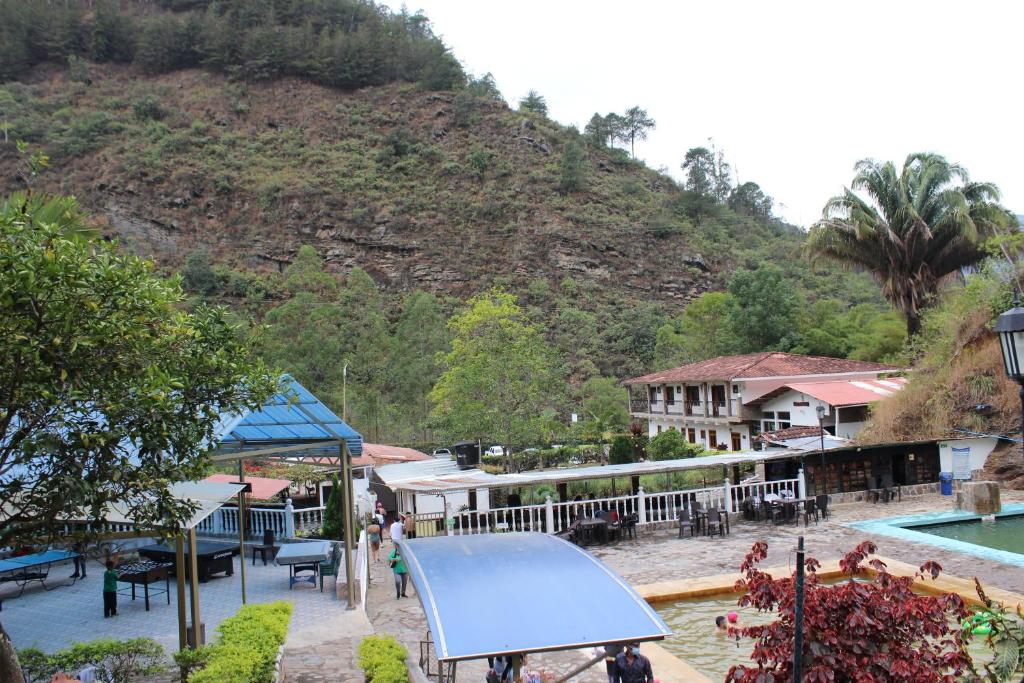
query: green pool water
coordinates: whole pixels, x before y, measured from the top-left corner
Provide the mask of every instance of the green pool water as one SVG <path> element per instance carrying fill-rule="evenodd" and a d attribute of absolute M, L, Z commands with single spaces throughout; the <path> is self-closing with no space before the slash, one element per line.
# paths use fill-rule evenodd
<path fill-rule="evenodd" d="M 1024 554 L 1024 515 L 1000 517 L 993 521 L 986 521 L 975 519 L 932 525 L 909 527 L 914 531 L 934 535 L 995 549 Z"/>
<path fill-rule="evenodd" d="M 760 613 L 750 608 L 741 608 L 736 605 L 737 596 L 728 594 L 697 599 L 690 599 L 655 605 L 656 610 L 674 633 L 662 643 L 665 648 L 713 680 L 722 681 L 732 664 L 754 665 L 750 657 L 753 650 L 753 641 L 749 639 L 734 640 L 715 630 L 715 617 L 736 611 L 742 625 L 756 625 L 771 622 L 773 614 Z M 975 637 L 967 649 L 979 667 L 990 659 L 991 653 L 984 644 L 981 637 Z"/>

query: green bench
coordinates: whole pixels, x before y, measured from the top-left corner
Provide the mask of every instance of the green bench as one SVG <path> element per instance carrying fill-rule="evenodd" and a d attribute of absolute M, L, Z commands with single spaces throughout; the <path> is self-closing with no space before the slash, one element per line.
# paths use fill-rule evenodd
<path fill-rule="evenodd" d="M 321 592 L 323 592 L 324 586 L 324 576 L 332 576 L 337 577 L 341 559 L 341 549 L 339 544 L 333 544 L 332 549 L 331 556 L 329 560 L 321 562 L 319 567 L 320 585 Z"/>

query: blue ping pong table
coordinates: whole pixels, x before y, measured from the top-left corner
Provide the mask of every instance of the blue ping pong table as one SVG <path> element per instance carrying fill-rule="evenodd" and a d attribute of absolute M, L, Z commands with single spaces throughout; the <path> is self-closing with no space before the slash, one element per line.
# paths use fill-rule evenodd
<path fill-rule="evenodd" d="M 82 555 L 78 553 L 64 550 L 48 550 L 42 552 L 0 560 L 0 584 L 4 583 L 13 582 L 19 589 L 16 595 L 0 597 L 0 611 L 2 611 L 3 600 L 21 596 L 28 584 L 35 581 L 40 583 L 45 590 L 50 590 L 46 583 L 50 569 L 53 565 L 70 561 Z M 73 577 L 70 586 L 78 579 Z"/>

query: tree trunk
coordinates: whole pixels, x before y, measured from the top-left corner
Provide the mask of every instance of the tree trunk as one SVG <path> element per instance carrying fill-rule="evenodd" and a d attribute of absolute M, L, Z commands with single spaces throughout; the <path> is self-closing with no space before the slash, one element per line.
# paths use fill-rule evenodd
<path fill-rule="evenodd" d="M 2 624 L 0 624 L 0 681 L 7 683 L 25 683 L 21 668 L 18 659 L 16 651 L 8 635 L 4 629 Z"/>
<path fill-rule="evenodd" d="M 917 313 L 907 313 L 906 315 L 907 331 L 908 339 L 915 337 L 921 330 L 921 316 Z"/>

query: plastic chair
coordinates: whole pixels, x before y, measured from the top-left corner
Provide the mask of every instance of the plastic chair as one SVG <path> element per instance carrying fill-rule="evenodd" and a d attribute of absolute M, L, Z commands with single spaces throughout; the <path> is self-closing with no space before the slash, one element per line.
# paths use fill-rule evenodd
<path fill-rule="evenodd" d="M 695 532 L 695 526 L 691 520 L 689 510 L 685 508 L 682 508 L 679 514 L 679 529 L 678 538 L 684 538 L 684 530 L 688 528 L 690 531 L 690 536 L 693 537 Z"/>
<path fill-rule="evenodd" d="M 272 560 L 277 550 L 275 543 L 275 531 L 268 529 L 264 531 L 263 542 L 261 545 L 254 545 L 252 549 L 252 564 L 255 565 L 257 551 L 259 553 L 265 566 L 267 563 L 267 555 L 268 551 Z"/>

